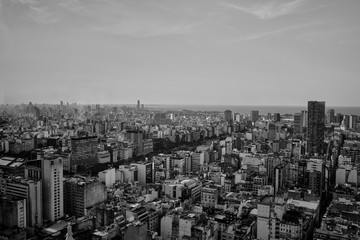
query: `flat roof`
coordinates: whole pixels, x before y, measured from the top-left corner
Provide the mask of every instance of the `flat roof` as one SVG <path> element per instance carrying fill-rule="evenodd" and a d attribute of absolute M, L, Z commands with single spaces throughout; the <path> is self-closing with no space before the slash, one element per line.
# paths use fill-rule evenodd
<path fill-rule="evenodd" d="M 288 200 L 288 204 L 294 204 L 295 206 L 302 207 L 309 209 L 317 210 L 316 209 L 318 208 L 319 204 L 318 202 L 310 202 L 298 200 L 290 199 Z"/>
<path fill-rule="evenodd" d="M 0 166 L 6 166 L 10 164 L 11 162 L 11 161 L 0 159 Z"/>

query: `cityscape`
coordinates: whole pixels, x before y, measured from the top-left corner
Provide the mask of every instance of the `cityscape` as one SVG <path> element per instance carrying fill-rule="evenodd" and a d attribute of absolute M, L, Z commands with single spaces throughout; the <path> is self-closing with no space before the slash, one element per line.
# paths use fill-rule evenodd
<path fill-rule="evenodd" d="M 196 111 L 184 109 L 163 110 L 149 107 L 138 100 L 134 105 L 84 105 L 62 101 L 58 104 L 41 104 L 1 105 L 0 152 L 0 221 L 1 227 L 0 236 L 4 239 L 194 239 L 208 240 L 249 239 L 360 239 L 359 217 L 358 172 L 357 168 L 360 163 L 360 121 L 357 115 L 340 113 L 326 106 L 324 101 L 307 101 L 307 107 L 294 113 L 263 113 L 255 109 L 247 113 L 237 113 L 227 109 L 223 111 Z"/>
<path fill-rule="evenodd" d="M 328 240 L 360 240 L 360 0 L 58 0 L 0 0 L 0 240 Z"/>

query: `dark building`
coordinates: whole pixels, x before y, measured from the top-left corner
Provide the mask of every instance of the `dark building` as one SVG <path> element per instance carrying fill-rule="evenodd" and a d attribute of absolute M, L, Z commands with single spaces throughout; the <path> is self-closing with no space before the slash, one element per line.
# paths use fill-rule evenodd
<path fill-rule="evenodd" d="M 294 133 L 297 134 L 301 133 L 301 113 L 295 113 L 294 116 Z"/>
<path fill-rule="evenodd" d="M 250 112 L 250 118 L 252 122 L 255 122 L 259 120 L 259 111 L 258 110 L 254 110 Z"/>
<path fill-rule="evenodd" d="M 153 118 L 155 123 L 158 124 L 166 124 L 167 120 L 166 114 L 164 113 L 155 113 Z"/>
<path fill-rule="evenodd" d="M 71 141 L 71 171 L 75 172 L 79 172 L 87 170 L 97 162 L 97 154 L 98 140 L 97 136 L 86 136 L 84 137 L 72 138 Z"/>
<path fill-rule="evenodd" d="M 344 117 L 341 113 L 337 113 L 335 117 L 335 122 L 341 124 L 341 122 L 342 122 Z"/>
<path fill-rule="evenodd" d="M 274 116 L 274 122 L 280 122 L 281 121 L 281 117 L 280 113 L 275 113 Z"/>
<path fill-rule="evenodd" d="M 137 110 L 139 113 L 140 109 L 140 100 L 137 100 Z"/>
<path fill-rule="evenodd" d="M 132 143 L 137 146 L 136 156 L 137 155 L 142 155 L 143 153 L 143 131 L 141 130 L 127 130 L 126 132 L 126 136 L 128 140 Z"/>
<path fill-rule="evenodd" d="M 308 104 L 308 152 L 310 156 L 315 154 L 316 153 L 321 154 L 323 151 L 324 138 L 325 126 L 325 102 L 323 101 L 320 102 L 316 101 L 309 101 Z"/>
<path fill-rule="evenodd" d="M 0 226 L 4 225 L 7 227 L 16 227 L 25 228 L 26 226 L 26 199 L 19 197 L 0 196 Z M 3 238 L 0 237 L 0 239 L 5 239 Z"/>
<path fill-rule="evenodd" d="M 74 177 L 64 181 L 64 207 L 65 213 L 71 216 L 81 217 L 86 214 L 86 209 L 93 206 L 106 200 L 107 196 L 106 188 L 104 184 L 100 182 L 93 179 L 87 180 L 84 178 L 78 178 Z"/>
<path fill-rule="evenodd" d="M 326 123 L 329 124 L 334 123 L 335 121 L 335 110 L 333 109 L 329 109 L 327 112 L 326 116 L 327 120 Z"/>
<path fill-rule="evenodd" d="M 232 111 L 230 110 L 225 110 L 224 113 L 224 120 L 230 123 L 232 122 Z"/>

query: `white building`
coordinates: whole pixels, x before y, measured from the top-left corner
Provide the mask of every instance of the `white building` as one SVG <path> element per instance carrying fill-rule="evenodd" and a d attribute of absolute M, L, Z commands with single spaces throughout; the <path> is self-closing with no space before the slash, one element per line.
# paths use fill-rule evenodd
<path fill-rule="evenodd" d="M 138 170 L 137 166 L 134 166 L 120 165 L 118 171 L 119 174 L 116 174 L 119 176 L 115 178 L 117 179 L 115 180 L 119 180 L 121 182 L 133 182 L 138 181 Z"/>
<path fill-rule="evenodd" d="M 146 162 L 142 163 L 131 163 L 130 167 L 131 166 L 136 166 L 138 170 L 138 180 L 140 183 L 140 184 L 144 185 L 155 182 L 154 181 L 154 163 L 152 162 Z"/>
<path fill-rule="evenodd" d="M 266 197 L 258 204 L 257 211 L 258 209 L 257 222 L 257 240 L 269 240 L 278 239 L 279 237 L 275 228 L 280 225 L 280 221 L 286 210 L 286 205 L 284 199 L 280 198 Z"/>
<path fill-rule="evenodd" d="M 111 168 L 106 170 L 105 170 L 98 173 L 99 181 L 104 183 L 105 184 L 107 188 L 113 188 L 114 183 L 115 185 L 116 177 L 116 173 L 115 168 Z"/>
<path fill-rule="evenodd" d="M 61 157 L 54 157 L 50 156 L 41 160 L 42 168 L 41 166 L 42 171 L 43 191 L 43 216 L 44 220 L 47 220 L 52 222 L 60 219 L 64 215 L 63 183 L 63 161 Z"/>

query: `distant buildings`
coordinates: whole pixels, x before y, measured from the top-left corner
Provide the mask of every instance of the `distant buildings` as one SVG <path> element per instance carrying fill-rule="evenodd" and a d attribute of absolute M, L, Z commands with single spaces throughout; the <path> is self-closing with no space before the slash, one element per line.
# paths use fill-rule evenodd
<path fill-rule="evenodd" d="M 336 115 L 328 111 L 325 118 L 325 103 L 310 101 L 307 109 L 294 114 L 294 123 L 291 114 L 275 113 L 260 118 L 259 111 L 252 111 L 250 117 L 239 114 L 232 115 L 230 109 L 223 112 L 200 112 L 185 110 L 155 111 L 123 106 L 106 105 L 76 106 L 76 115 L 73 106 L 67 104 L 51 106 L 27 105 L 15 107 L 13 127 L 0 127 L 0 238 L 21 240 L 37 236 L 41 239 L 65 238 L 66 230 L 68 225 L 68 239 L 153 239 L 157 240 L 180 239 L 213 240 L 262 239 L 277 239 L 310 240 L 314 231 L 316 239 L 349 239 L 360 236 L 359 218 L 358 173 L 360 162 L 359 124 L 357 116 L 346 114 Z M 28 110 L 37 106 L 39 117 Z M 320 227 L 313 231 L 320 218 L 324 219 Z M 325 143 L 327 155 L 322 155 Z"/>

